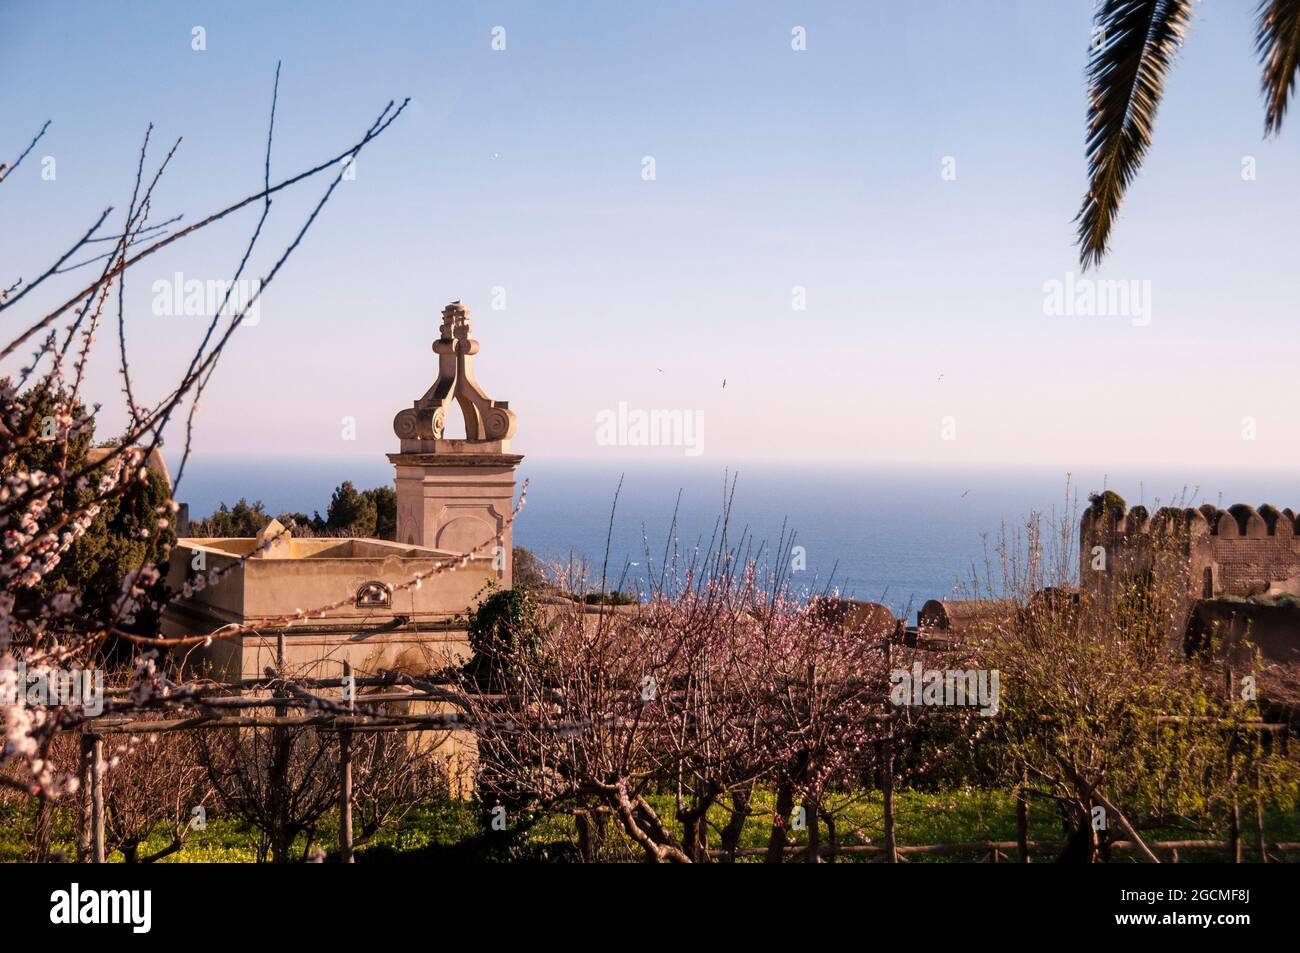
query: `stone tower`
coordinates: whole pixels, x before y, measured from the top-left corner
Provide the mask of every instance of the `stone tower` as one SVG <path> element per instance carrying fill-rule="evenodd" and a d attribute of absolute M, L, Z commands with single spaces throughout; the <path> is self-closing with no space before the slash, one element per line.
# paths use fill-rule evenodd
<path fill-rule="evenodd" d="M 517 420 L 507 401 L 490 400 L 473 376 L 473 357 L 480 344 L 471 337 L 470 312 L 458 299 L 443 309 L 440 336 L 431 346 L 438 357 L 438 377 L 430 389 L 408 409 L 398 412 L 393 427 L 400 440 L 400 452 L 387 455 L 396 468 L 397 541 L 460 553 L 496 556 L 497 576 L 505 587 L 512 585 L 512 535 L 509 520 L 514 501 L 515 471 L 523 456 L 509 452 L 509 441 L 517 429 Z M 464 414 L 466 439 L 443 439 L 445 423 L 454 402 Z"/>

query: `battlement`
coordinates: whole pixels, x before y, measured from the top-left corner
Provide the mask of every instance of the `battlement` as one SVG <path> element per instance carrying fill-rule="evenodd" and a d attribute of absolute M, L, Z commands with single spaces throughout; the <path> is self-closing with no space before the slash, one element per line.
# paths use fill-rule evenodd
<path fill-rule="evenodd" d="M 1256 508 L 1242 502 L 1225 509 L 1207 504 L 1197 508 L 1162 507 L 1152 514 L 1143 506 L 1125 507 L 1123 500 L 1111 491 L 1096 497 L 1080 521 L 1080 579 L 1085 588 L 1104 587 L 1109 579 L 1173 572 L 1177 578 L 1169 580 L 1182 587 L 1188 612 L 1195 600 L 1232 596 L 1241 597 L 1300 590 L 1300 520 L 1292 510 L 1264 504 Z M 1154 565 L 1158 552 L 1175 556 L 1182 569 Z"/>
<path fill-rule="evenodd" d="M 1289 508 L 1280 510 L 1268 503 L 1257 508 L 1239 502 L 1226 510 L 1207 504 L 1197 508 L 1162 507 L 1152 514 L 1142 505 L 1132 506 L 1125 512 L 1104 506 L 1089 508 L 1083 515 L 1080 528 L 1082 537 L 1088 539 L 1104 531 L 1123 537 L 1138 534 L 1168 534 L 1185 533 L 1192 536 L 1206 535 L 1224 539 L 1255 539 L 1281 536 L 1289 539 L 1300 535 L 1300 525 L 1294 512 Z"/>

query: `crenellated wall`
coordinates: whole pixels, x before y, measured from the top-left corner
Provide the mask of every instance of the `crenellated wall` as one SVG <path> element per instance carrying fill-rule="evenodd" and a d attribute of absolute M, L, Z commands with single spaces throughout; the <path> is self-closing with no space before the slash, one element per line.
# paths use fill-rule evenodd
<path fill-rule="evenodd" d="M 1200 567 L 1211 567 L 1214 573 L 1213 595 L 1248 595 L 1266 591 L 1272 584 L 1283 583 L 1300 573 L 1300 537 L 1296 533 L 1296 522 L 1293 512 L 1268 506 L 1259 509 L 1239 504 L 1225 511 L 1217 511 L 1211 532 L 1202 548 Z"/>
<path fill-rule="evenodd" d="M 1139 505 L 1127 510 L 1091 508 L 1082 517 L 1080 532 L 1080 579 L 1082 587 L 1095 591 L 1117 579 L 1145 572 L 1181 587 L 1187 612 L 1198 599 L 1226 596 L 1248 596 L 1279 589 L 1294 591 L 1300 580 L 1300 537 L 1294 512 L 1265 504 L 1257 508 L 1241 503 L 1224 510 L 1208 504 L 1197 509 L 1165 507 L 1152 514 Z M 1104 552 L 1105 570 L 1095 569 L 1098 545 Z"/>

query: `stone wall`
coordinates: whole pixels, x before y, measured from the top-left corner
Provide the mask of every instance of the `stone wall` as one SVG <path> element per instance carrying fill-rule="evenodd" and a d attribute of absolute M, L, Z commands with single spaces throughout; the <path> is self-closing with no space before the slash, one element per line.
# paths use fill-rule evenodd
<path fill-rule="evenodd" d="M 449 554 L 377 540 L 293 540 L 286 558 L 256 555 L 239 564 L 237 553 L 250 551 L 253 540 L 181 539 L 174 549 L 168 585 L 181 594 L 188 582 L 192 590 L 169 604 L 162 617 L 162 635 L 171 638 L 210 634 L 233 624 L 250 629 L 240 636 L 219 638 L 186 654 L 190 665 L 205 667 L 212 677 L 226 679 L 258 677 L 276 660 L 277 640 L 257 633 L 263 625 L 270 633 L 285 629 L 286 665 L 294 671 L 316 665 L 334 676 L 345 659 L 360 673 L 386 668 L 420 674 L 462 661 L 468 650 L 463 619 L 498 575 L 491 557 L 476 557 L 442 571 Z M 196 557 L 201 554 L 205 571 L 228 569 L 214 585 L 194 588 Z M 377 603 L 364 598 L 372 586 L 386 591 Z M 285 628 L 282 620 L 299 612 L 308 613 Z M 409 585 L 416 573 L 428 574 L 419 587 Z"/>
<path fill-rule="evenodd" d="M 1300 536 L 1293 511 L 1266 505 L 1256 508 L 1242 503 L 1225 510 L 1208 505 L 1198 508 L 1163 508 L 1152 514 L 1139 505 L 1124 512 L 1089 509 L 1082 518 L 1080 536 L 1080 580 L 1082 591 L 1098 593 L 1117 581 L 1145 576 L 1157 584 L 1177 586 L 1185 609 L 1178 625 L 1184 626 L 1197 600 L 1227 596 L 1244 597 L 1281 589 L 1293 592 L 1300 581 Z M 1102 569 L 1094 568 L 1099 561 L 1105 563 Z"/>

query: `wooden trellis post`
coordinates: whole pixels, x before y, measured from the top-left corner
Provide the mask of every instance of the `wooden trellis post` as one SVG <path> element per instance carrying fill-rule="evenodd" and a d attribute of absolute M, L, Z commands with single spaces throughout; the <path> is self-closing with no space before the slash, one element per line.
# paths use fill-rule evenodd
<path fill-rule="evenodd" d="M 352 732 L 346 728 L 339 732 L 340 798 L 340 814 L 339 839 L 340 861 L 346 864 L 354 863 L 353 843 L 352 794 L 352 758 L 351 754 Z M 350 711 L 355 709 L 355 690 L 350 663 L 345 660 L 343 664 L 345 700 Z"/>
<path fill-rule="evenodd" d="M 1226 754 L 1228 779 L 1231 793 L 1229 820 L 1228 861 L 1239 865 L 1242 861 L 1241 828 L 1241 815 L 1237 787 L 1238 774 L 1235 761 L 1235 753 L 1238 737 L 1236 732 L 1231 726 L 1225 729 L 1227 736 Z M 1235 704 L 1234 689 L 1235 680 L 1233 670 L 1230 665 L 1225 672 L 1225 695 L 1227 703 L 1231 706 Z"/>
<path fill-rule="evenodd" d="M 1022 771 L 1022 780 L 1017 792 L 1017 838 L 1020 862 L 1029 864 L 1030 860 L 1028 837 L 1028 767 Z"/>
<path fill-rule="evenodd" d="M 898 859 L 895 829 L 894 802 L 894 760 L 893 741 L 896 719 L 891 718 L 885 721 L 886 731 L 880 746 L 881 776 L 884 816 L 884 862 L 897 863 Z M 888 676 L 892 665 L 892 643 L 887 640 L 884 647 L 885 669 Z"/>
<path fill-rule="evenodd" d="M 81 736 L 79 772 L 82 780 L 81 823 L 78 833 L 78 859 L 83 862 L 106 862 L 106 815 L 101 775 L 104 735 L 253 729 L 270 731 L 274 737 L 302 729 L 340 732 L 340 851 L 342 862 L 354 862 L 352 761 L 357 734 L 445 731 L 450 727 L 477 724 L 471 714 L 388 713 L 387 702 L 416 700 L 467 705 L 449 679 L 419 679 L 387 672 L 371 677 L 354 678 L 350 664 L 344 662 L 342 678 L 287 677 L 284 636 L 277 637 L 275 670 L 268 666 L 264 676 L 208 685 L 209 694 L 189 699 L 173 718 L 147 719 L 125 703 L 101 717 Z M 883 844 L 840 845 L 831 826 L 831 845 L 833 853 L 866 854 L 890 862 L 904 862 L 908 856 L 980 852 L 992 863 L 1010 862 L 1012 849 L 1018 849 L 1023 863 L 1030 849 L 1041 851 L 1058 849 L 1054 842 L 1028 840 L 1028 772 L 1023 769 L 1018 792 L 1018 838 L 1014 840 L 898 846 L 896 836 L 895 799 L 895 740 L 902 713 L 887 710 L 870 718 L 887 729 L 874 740 L 884 805 Z M 1229 740 L 1227 771 L 1240 779 L 1243 766 L 1251 772 L 1256 818 L 1256 846 L 1263 858 L 1300 852 L 1300 842 L 1267 843 L 1263 812 L 1262 736 L 1256 736 L 1254 761 L 1238 750 L 1248 739 L 1240 731 L 1275 732 L 1271 744 L 1287 745 L 1286 725 L 1255 718 L 1235 728 L 1223 725 Z M 1239 863 L 1242 857 L 1241 807 L 1238 803 L 1232 839 L 1152 842 L 1149 849 L 1167 852 L 1173 863 L 1180 862 L 1179 850 L 1226 851 Z M 329 689 L 348 685 L 344 706 L 314 695 L 306 689 Z M 358 704 L 355 692 L 362 685 L 379 689 L 400 685 L 418 690 L 370 694 Z M 1169 723 L 1230 721 L 1212 716 L 1168 716 L 1159 717 Z M 1114 849 L 1148 851 L 1142 841 L 1129 829 L 1130 840 L 1114 842 Z M 782 847 L 730 849 L 735 857 L 766 855 Z M 470 692 L 479 698 L 505 704 L 515 703 L 519 696 Z M 125 688 L 109 692 L 119 702 L 127 697 Z M 891 646 L 883 648 L 886 664 L 893 663 Z M 302 714 L 288 715 L 289 708 L 302 709 Z M 572 726 L 561 724 L 555 730 L 570 730 Z M 269 708 L 270 716 L 257 712 Z"/>
<path fill-rule="evenodd" d="M 102 776 L 103 742 L 100 736 L 88 733 L 81 737 L 81 781 L 83 788 L 83 800 L 82 832 L 79 840 L 81 862 L 105 863 L 105 824 Z"/>
<path fill-rule="evenodd" d="M 1255 761 L 1253 775 L 1253 784 L 1256 844 L 1260 862 L 1267 863 L 1268 859 L 1265 830 L 1265 820 L 1262 791 L 1261 762 L 1263 754 L 1262 732 L 1256 732 L 1255 741 Z"/>

